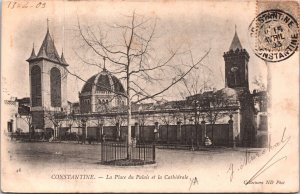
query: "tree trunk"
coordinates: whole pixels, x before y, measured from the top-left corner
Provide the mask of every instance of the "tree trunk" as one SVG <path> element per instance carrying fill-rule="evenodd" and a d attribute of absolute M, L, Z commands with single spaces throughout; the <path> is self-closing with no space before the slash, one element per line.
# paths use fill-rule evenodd
<path fill-rule="evenodd" d="M 195 131 L 196 135 L 195 133 L 196 137 L 196 146 L 199 147 L 198 132 L 198 127 L 199 119 L 199 115 L 197 113 L 197 103 L 195 100 Z"/>
<path fill-rule="evenodd" d="M 185 126 L 185 145 L 187 145 L 187 130 Z"/>
<path fill-rule="evenodd" d="M 212 123 L 212 139 L 211 140 L 213 145 L 214 143 L 214 139 L 213 141 L 214 137 L 214 123 Z"/>
<path fill-rule="evenodd" d="M 57 125 L 54 125 L 54 138 L 56 141 L 57 137 Z"/>
<path fill-rule="evenodd" d="M 129 99 L 128 106 L 128 114 L 127 121 L 128 129 L 127 144 L 128 147 L 127 152 L 127 159 L 131 159 L 131 151 L 132 147 L 131 134 L 131 123 L 130 125 L 131 119 L 131 104 Z"/>
<path fill-rule="evenodd" d="M 167 144 L 169 144 L 169 136 L 168 138 L 169 134 L 168 136 L 169 128 L 169 124 L 167 124 Z"/>
<path fill-rule="evenodd" d="M 128 131 L 127 142 L 127 159 L 131 159 L 132 140 L 131 137 L 131 102 L 130 95 L 129 78 L 127 78 L 127 104 L 128 108 L 127 115 L 128 113 L 127 118 Z"/>
<path fill-rule="evenodd" d="M 196 146 L 199 147 L 199 143 L 198 134 L 198 121 L 194 124 L 196 124 L 195 130 L 196 136 Z"/>

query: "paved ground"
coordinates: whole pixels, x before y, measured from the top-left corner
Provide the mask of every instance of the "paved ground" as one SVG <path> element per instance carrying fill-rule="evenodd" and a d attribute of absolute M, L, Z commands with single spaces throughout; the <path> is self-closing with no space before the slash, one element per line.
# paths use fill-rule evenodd
<path fill-rule="evenodd" d="M 8 150 L 11 160 L 25 164 L 32 165 L 36 167 L 48 165 L 59 165 L 64 164 L 64 166 L 79 167 L 83 165 L 87 168 L 100 168 L 104 165 L 99 165 L 100 159 L 101 147 L 99 144 L 89 145 L 88 144 L 84 145 L 75 143 L 59 143 L 37 142 L 17 142 L 13 141 L 8 144 Z M 196 166 L 208 164 L 206 162 L 217 164 L 222 163 L 226 160 L 229 161 L 244 157 L 244 149 L 217 148 L 201 151 L 177 150 L 160 149 L 156 149 L 156 162 L 157 160 L 156 168 L 174 168 L 187 164 L 190 166 L 196 165 Z"/>
<path fill-rule="evenodd" d="M 235 189 L 230 186 L 230 181 L 233 174 L 232 168 L 234 163 L 234 180 L 239 184 L 244 184 L 243 181 L 250 178 L 257 169 L 251 169 L 249 164 L 241 171 L 236 170 L 245 160 L 245 149 L 239 148 L 240 149 L 221 148 L 198 151 L 180 150 L 156 149 L 156 164 L 132 167 L 119 167 L 103 165 L 99 164 L 100 160 L 101 144 L 84 145 L 75 143 L 33 142 L 30 143 L 11 141 L 6 144 L 6 148 L 9 160 L 2 167 L 3 171 L 6 175 L 7 184 L 11 183 L 11 187 L 16 188 L 14 182 L 23 181 L 27 182 L 28 186 L 33 185 L 37 192 L 43 190 L 61 192 L 65 189 L 90 192 L 93 189 L 101 191 L 106 187 L 109 192 L 112 188 L 118 191 L 124 191 L 128 188 L 128 184 L 135 182 L 138 186 L 131 189 L 138 189 L 135 191 L 143 191 L 144 187 L 150 188 L 154 191 L 159 191 L 159 187 L 173 190 L 174 185 L 177 185 L 180 190 L 175 190 L 179 192 L 189 191 L 190 187 L 190 179 L 198 178 L 199 184 L 193 187 L 191 191 L 199 191 L 203 188 L 214 188 L 211 180 L 216 181 L 229 189 Z M 81 175 L 84 174 L 93 175 L 94 180 L 68 180 L 57 178 L 61 175 Z M 133 181 L 128 179 L 130 175 L 138 177 L 149 177 L 141 182 L 137 177 Z M 183 179 L 171 178 L 178 175 L 189 178 Z M 56 186 L 45 189 L 44 186 L 50 184 Z M 119 177 L 127 177 L 128 178 L 121 182 Z M 148 178 L 153 176 L 157 176 L 154 181 Z M 164 177 L 158 180 L 158 176 Z M 24 186 L 20 186 L 20 189 L 24 189 Z M 35 184 L 38 180 L 39 184 Z"/>
<path fill-rule="evenodd" d="M 2 162 L 2 174 L 6 174 L 5 181 L 14 189 L 16 186 L 15 182 L 25 182 L 31 190 L 33 187 L 37 191 L 52 191 L 61 192 L 65 189 L 88 192 L 92 191 L 110 191 L 113 189 L 119 192 L 124 191 L 131 185 L 131 191 L 144 191 L 144 187 L 154 191 L 159 191 L 160 188 L 168 189 L 179 192 L 196 191 L 216 191 L 216 183 L 223 189 L 230 191 L 235 191 L 245 185 L 245 181 L 256 175 L 260 170 L 280 150 L 280 146 L 270 149 L 264 149 L 265 154 L 263 154 L 256 149 L 250 149 L 252 153 L 247 155 L 244 148 L 233 149 L 231 148 L 218 148 L 199 151 L 156 149 L 156 164 L 132 167 L 119 167 L 103 165 L 99 164 L 100 160 L 101 144 L 84 145 L 75 143 L 56 143 L 42 142 L 30 143 L 11 141 L 6 144 L 4 149 L 8 155 L 8 161 Z M 274 173 L 288 165 L 288 160 L 280 160 L 276 164 L 272 166 L 259 175 L 255 180 L 260 181 L 271 180 Z M 66 175 L 90 175 L 94 177 L 93 180 L 87 179 L 70 179 L 60 178 Z M 19 186 L 19 190 L 30 191 L 25 189 L 24 184 Z M 191 186 L 191 180 L 198 180 L 197 184 Z M 246 156 L 251 159 L 246 165 L 245 160 Z M 259 153 L 262 155 L 252 158 L 250 157 Z M 140 177 L 148 177 L 147 179 L 140 181 Z M 184 179 L 175 177 L 183 177 L 189 177 Z M 149 177 L 156 177 L 152 181 Z M 136 177 L 133 179 L 129 179 L 130 176 Z M 46 190 L 45 185 L 50 185 Z M 249 184 L 249 189 L 253 186 Z M 281 153 L 280 157 L 285 156 Z M 119 177 L 128 177 L 123 179 Z M 164 177 L 160 179 L 157 177 Z"/>

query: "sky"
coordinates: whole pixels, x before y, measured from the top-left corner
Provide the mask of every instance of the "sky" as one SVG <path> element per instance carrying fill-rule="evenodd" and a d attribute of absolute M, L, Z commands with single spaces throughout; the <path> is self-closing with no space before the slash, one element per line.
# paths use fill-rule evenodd
<path fill-rule="evenodd" d="M 3 9 L 2 52 L 2 90 L 3 98 L 16 97 L 26 97 L 30 96 L 29 83 L 29 68 L 27 60 L 30 56 L 33 45 L 37 54 L 45 36 L 47 28 L 47 17 L 49 21 L 49 28 L 59 54 L 63 51 L 65 58 L 69 65 L 68 69 L 85 80 L 102 70 L 98 68 L 84 64 L 77 55 L 102 65 L 102 60 L 91 54 L 86 54 L 85 50 L 81 49 L 82 38 L 77 35 L 77 17 L 83 26 L 101 26 L 105 31 L 107 24 L 123 24 L 128 22 L 124 16 L 135 12 L 148 18 L 157 18 L 155 46 L 155 55 L 163 58 L 169 45 L 183 44 L 189 46 L 195 59 L 199 59 L 210 49 L 208 56 L 203 60 L 203 64 L 212 69 L 213 73 L 209 74 L 201 69 L 192 72 L 202 74 L 212 80 L 212 86 L 219 89 L 224 87 L 224 70 L 225 66 L 223 55 L 229 48 L 235 32 L 235 26 L 242 45 L 248 52 L 250 56 L 249 65 L 249 75 L 250 91 L 256 87 L 251 83 L 255 76 L 263 75 L 263 81 L 267 80 L 265 63 L 253 54 L 248 38 L 248 27 L 255 16 L 255 2 L 247 1 L 240 2 L 236 1 L 178 1 L 140 2 L 134 1 L 130 2 L 112 1 L 46 1 L 45 8 L 19 8 L 9 9 L 7 3 L 3 3 Z M 72 102 L 78 101 L 78 95 L 84 83 L 73 76 L 68 75 L 68 100 Z M 184 89 L 181 85 L 177 85 L 166 92 L 161 98 L 168 100 L 183 99 L 181 94 Z M 151 93 L 169 84 L 167 80 L 165 83 L 142 85 Z M 113 69 L 113 64 L 106 63 L 107 70 Z"/>

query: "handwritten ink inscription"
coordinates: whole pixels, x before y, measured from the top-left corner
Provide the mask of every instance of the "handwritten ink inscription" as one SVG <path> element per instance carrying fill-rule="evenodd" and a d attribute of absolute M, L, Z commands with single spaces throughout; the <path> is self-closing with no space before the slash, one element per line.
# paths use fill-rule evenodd
<path fill-rule="evenodd" d="M 197 177 L 193 177 L 195 178 L 190 178 L 190 183 L 189 190 L 191 190 L 192 186 L 198 185 L 199 183 Z"/>
<path fill-rule="evenodd" d="M 265 155 L 268 153 L 274 152 L 274 154 L 267 160 L 265 164 L 262 165 L 252 176 L 249 180 L 245 180 L 244 183 L 245 185 L 252 184 L 284 184 L 285 182 L 281 180 L 270 180 L 263 182 L 265 181 L 256 181 L 255 179 L 259 177 L 260 175 L 279 162 L 287 159 L 287 156 L 278 156 L 285 147 L 289 141 L 291 137 L 290 136 L 286 137 L 285 138 L 285 133 L 286 129 L 284 129 L 281 140 L 273 145 L 269 144 L 268 148 L 263 149 L 262 151 L 251 156 L 249 151 L 247 149 L 245 152 L 245 158 L 243 163 L 236 166 L 232 163 L 228 166 L 227 174 L 229 174 L 229 179 L 231 183 L 237 171 L 241 171 L 244 167 L 249 165 L 257 159 Z"/>
<path fill-rule="evenodd" d="M 20 8 L 24 9 L 29 8 L 45 8 L 46 6 L 46 2 L 39 1 L 41 2 L 35 1 L 8 1 L 7 8 L 10 9 L 15 9 Z"/>

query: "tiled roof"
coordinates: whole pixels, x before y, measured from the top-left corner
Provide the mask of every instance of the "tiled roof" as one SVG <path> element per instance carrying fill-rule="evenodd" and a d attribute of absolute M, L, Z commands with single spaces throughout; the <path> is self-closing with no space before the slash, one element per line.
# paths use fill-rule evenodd
<path fill-rule="evenodd" d="M 62 63 L 67 64 L 66 60 L 65 60 L 63 52 L 62 53 L 61 58 L 61 62 L 64 62 Z"/>
<path fill-rule="evenodd" d="M 36 56 L 35 52 L 34 47 L 33 47 L 31 55 L 29 59 L 27 60 L 31 60 L 36 58 Z"/>
<path fill-rule="evenodd" d="M 237 32 L 235 32 L 235 34 L 231 44 L 229 50 L 233 50 L 234 51 L 238 49 L 242 49 L 242 47 L 241 43 L 237 34 Z"/>
<path fill-rule="evenodd" d="M 60 63 L 61 61 L 60 57 L 59 56 L 55 47 L 54 42 L 49 32 L 49 30 L 47 30 L 47 32 L 43 42 L 39 51 L 37 57 L 44 57 L 43 54 L 44 51 L 47 57 L 52 60 Z"/>
<path fill-rule="evenodd" d="M 117 94 L 124 94 L 125 92 L 125 90 L 122 84 L 119 79 L 106 70 L 103 70 L 103 71 L 95 75 L 88 79 L 82 89 L 81 93 L 90 92 L 92 92 L 93 86 L 96 86 L 95 91 L 111 91 L 116 93 Z"/>
<path fill-rule="evenodd" d="M 18 103 L 21 105 L 29 105 L 30 103 L 30 98 L 28 97 L 24 97 L 26 98 L 17 99 Z"/>
<path fill-rule="evenodd" d="M 61 58 L 59 55 L 57 51 L 53 40 L 48 29 L 45 37 L 37 55 L 37 56 L 35 55 L 34 48 L 29 59 L 27 61 L 31 62 L 29 61 L 36 59 L 45 59 L 64 65 L 68 65 L 64 57 L 63 52 L 61 56 Z"/>

